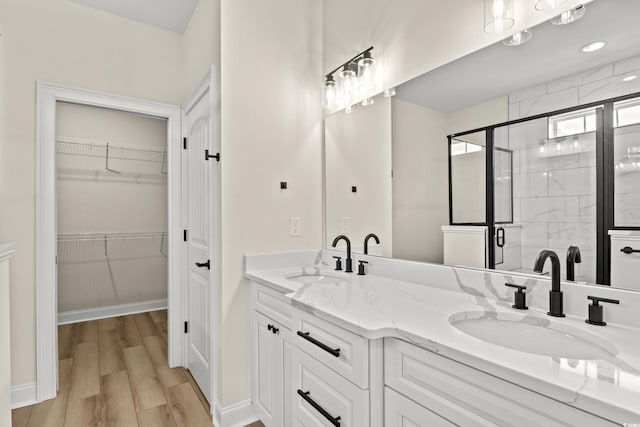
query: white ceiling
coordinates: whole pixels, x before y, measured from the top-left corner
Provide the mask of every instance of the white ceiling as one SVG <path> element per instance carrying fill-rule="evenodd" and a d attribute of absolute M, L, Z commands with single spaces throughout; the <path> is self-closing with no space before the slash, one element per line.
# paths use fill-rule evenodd
<path fill-rule="evenodd" d="M 69 0 L 76 3 L 143 23 L 180 33 L 184 31 L 189 22 L 195 8 L 199 0 Z"/>
<path fill-rule="evenodd" d="M 566 26 L 556 26 L 546 22 L 532 29 L 533 37 L 528 43 L 517 47 L 507 47 L 500 42 L 418 77 L 398 87 L 396 96 L 411 102 L 444 112 L 453 112 L 503 96 L 513 92 L 594 68 L 640 54 L 640 25 L 637 20 L 640 15 L 640 0 L 597 0 L 587 5 L 586 15 L 580 20 Z M 599 51 L 588 54 L 581 52 L 582 46 L 595 40 L 606 40 L 608 45 Z"/>

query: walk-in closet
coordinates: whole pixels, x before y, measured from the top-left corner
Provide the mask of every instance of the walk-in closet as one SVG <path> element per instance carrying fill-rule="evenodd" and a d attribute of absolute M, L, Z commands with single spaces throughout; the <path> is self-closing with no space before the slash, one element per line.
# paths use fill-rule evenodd
<path fill-rule="evenodd" d="M 58 268 L 58 320 L 60 324 L 166 308 L 167 295 L 167 120 L 105 109 L 58 102 L 56 124 Z"/>

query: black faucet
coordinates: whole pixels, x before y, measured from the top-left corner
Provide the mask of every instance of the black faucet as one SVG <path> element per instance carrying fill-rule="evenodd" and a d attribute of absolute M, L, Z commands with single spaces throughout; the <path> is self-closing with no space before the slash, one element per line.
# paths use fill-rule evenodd
<path fill-rule="evenodd" d="M 549 299 L 550 309 L 547 314 L 554 317 L 565 317 L 563 310 L 563 294 L 561 290 L 561 283 L 560 262 L 556 252 L 549 250 L 542 250 L 535 261 L 534 271 L 538 273 L 542 273 L 545 262 L 547 258 L 550 258 L 552 270 L 551 272 L 552 280 L 552 288 L 549 293 Z"/>
<path fill-rule="evenodd" d="M 353 271 L 352 267 L 351 248 L 351 243 L 349 239 L 349 238 L 344 235 L 338 235 L 334 240 L 332 244 L 332 247 L 336 247 L 337 243 L 341 240 L 345 240 L 347 247 L 347 256 L 345 262 L 345 270 L 343 270 L 347 273 L 352 273 Z"/>
<path fill-rule="evenodd" d="M 368 242 L 370 238 L 373 238 L 375 240 L 376 244 L 380 244 L 380 240 L 379 240 L 378 236 L 373 233 L 371 233 L 367 235 L 364 240 L 364 255 L 368 255 Z"/>
<path fill-rule="evenodd" d="M 570 281 L 575 281 L 575 263 L 581 263 L 581 256 L 580 249 L 576 246 L 570 246 L 567 251 L 566 264 L 566 279 Z"/>

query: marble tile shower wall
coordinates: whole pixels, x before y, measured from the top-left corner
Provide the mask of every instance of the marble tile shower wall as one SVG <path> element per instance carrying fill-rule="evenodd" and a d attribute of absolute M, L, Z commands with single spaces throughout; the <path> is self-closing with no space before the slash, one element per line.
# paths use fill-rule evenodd
<path fill-rule="evenodd" d="M 532 269 L 535 258 L 541 249 L 548 248 L 556 251 L 563 259 L 569 245 L 578 245 L 582 253 L 583 263 L 576 268 L 577 281 L 595 282 L 596 258 L 595 247 L 596 243 L 595 146 L 595 133 L 589 133 L 570 138 L 569 143 L 579 147 L 573 153 L 555 156 L 541 152 L 541 144 L 547 141 L 548 125 L 545 118 L 505 128 L 497 129 L 495 139 L 498 145 L 513 150 L 513 197 L 514 222 L 521 224 L 521 268 L 526 271 Z M 640 79 L 624 82 L 623 77 L 640 72 L 640 57 L 635 57 L 566 77 L 520 91 L 509 95 L 509 120 L 516 119 L 614 97 L 640 92 Z M 633 198 L 627 205 L 635 206 L 634 213 L 640 206 L 640 192 L 624 197 Z M 546 143 L 557 143 L 553 140 Z"/>
<path fill-rule="evenodd" d="M 622 78 L 631 75 L 637 75 L 640 70 L 640 56 L 637 56 L 562 78 L 513 93 L 509 94 L 509 120 L 513 120 L 570 107 L 638 92 L 640 92 L 640 78 L 626 82 Z"/>
<path fill-rule="evenodd" d="M 547 124 L 545 118 L 534 121 L 511 126 L 496 131 L 496 143 L 513 151 L 513 192 L 514 222 L 520 225 L 520 266 L 522 271 L 532 271 L 535 259 L 541 249 L 553 249 L 563 259 L 569 245 L 576 245 L 580 247 L 584 262 L 576 268 L 577 280 L 591 282 L 595 281 L 595 251 L 596 237 L 595 208 L 595 135 L 591 133 L 582 135 L 573 142 L 580 146 L 579 152 L 558 156 L 551 156 L 540 152 L 540 144 L 547 139 Z"/>

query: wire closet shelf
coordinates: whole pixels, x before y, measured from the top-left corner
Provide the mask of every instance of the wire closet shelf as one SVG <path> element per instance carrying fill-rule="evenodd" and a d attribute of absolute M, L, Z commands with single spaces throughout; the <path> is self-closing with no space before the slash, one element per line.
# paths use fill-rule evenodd
<path fill-rule="evenodd" d="M 105 158 L 104 170 L 109 171 L 113 171 L 110 167 L 109 161 L 113 159 L 140 161 L 154 163 L 160 163 L 160 172 L 166 175 L 167 154 L 167 150 L 164 148 L 145 145 L 135 145 L 106 141 L 77 138 L 65 137 L 60 136 L 56 138 L 56 150 L 58 154 L 81 157 Z"/>
<path fill-rule="evenodd" d="M 128 246 L 136 241 L 142 242 L 145 241 L 149 242 L 160 239 L 158 249 L 161 254 L 166 255 L 168 236 L 168 232 L 104 232 L 102 233 L 71 233 L 58 235 L 58 243 L 59 249 L 66 248 L 63 252 L 65 253 L 69 250 L 75 251 L 84 248 L 95 247 L 94 244 L 100 245 L 103 251 L 104 256 L 108 256 L 113 248 L 118 252 L 123 251 L 128 252 L 133 249 Z M 76 246 L 83 245 L 80 247 Z M 153 243 L 148 243 L 154 245 Z"/>

